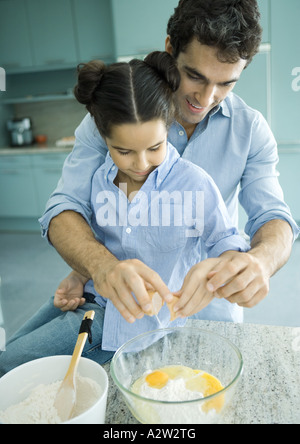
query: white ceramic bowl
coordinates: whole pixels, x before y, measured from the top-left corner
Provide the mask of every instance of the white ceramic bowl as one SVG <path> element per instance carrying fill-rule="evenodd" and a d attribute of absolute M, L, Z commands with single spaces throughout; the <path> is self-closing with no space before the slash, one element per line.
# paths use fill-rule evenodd
<path fill-rule="evenodd" d="M 238 381 L 243 371 L 243 359 L 237 347 L 225 338 L 212 332 L 194 328 L 183 327 L 158 330 L 143 334 L 128 342 L 117 351 L 113 358 L 111 365 L 111 374 L 114 381 L 124 398 L 130 410 L 139 422 L 147 424 L 213 424 L 221 422 L 227 409 L 231 409 L 231 401 Z M 224 389 L 213 395 L 203 398 L 183 402 L 169 401 L 159 401 L 138 395 L 131 390 L 133 383 L 147 372 L 160 368 L 175 365 L 181 365 L 209 373 L 220 380 Z M 220 406 L 217 410 L 210 406 Z"/>
<path fill-rule="evenodd" d="M 71 360 L 71 356 L 53 356 L 32 361 L 18 367 L 8 373 L 0 379 L 0 410 L 4 410 L 13 405 L 20 403 L 28 397 L 34 388 L 41 384 L 50 384 L 63 379 L 69 366 Z M 103 392 L 100 398 L 89 410 L 63 424 L 105 424 L 105 419 L 108 388 L 108 376 L 104 369 L 98 364 L 91 360 L 85 358 L 81 358 L 78 369 L 79 376 L 87 377 L 93 380 L 101 386 Z"/>

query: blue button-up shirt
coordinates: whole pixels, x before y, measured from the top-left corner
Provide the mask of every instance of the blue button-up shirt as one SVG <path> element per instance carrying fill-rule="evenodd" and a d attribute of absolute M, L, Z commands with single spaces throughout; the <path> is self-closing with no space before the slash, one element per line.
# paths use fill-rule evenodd
<path fill-rule="evenodd" d="M 181 158 L 175 148 L 170 143 L 165 160 L 148 178 L 132 201 L 128 201 L 126 194 L 113 183 L 118 170 L 108 153 L 105 163 L 94 174 L 91 190 L 92 227 L 98 240 L 106 246 L 119 260 L 138 259 L 157 272 L 172 291 L 180 290 L 184 279 L 191 267 L 201 261 L 204 251 L 210 257 L 217 257 L 227 250 L 247 251 L 249 247 L 233 225 L 219 191 L 209 175 L 192 163 Z M 142 320 L 138 320 L 133 324 L 128 324 L 111 302 L 97 294 L 93 286 L 93 282 L 89 280 L 84 290 L 95 295 L 97 303 L 105 308 L 105 313 L 102 346 L 103 350 L 115 350 L 125 342 L 139 334 L 161 327 L 168 327 L 170 323 L 170 314 L 166 306 L 159 312 L 158 318 L 145 316 Z M 184 325 L 185 320 L 180 319 L 173 322 L 172 326 Z"/>
<path fill-rule="evenodd" d="M 267 123 L 261 114 L 249 107 L 234 93 L 230 93 L 220 106 L 212 110 L 203 122 L 199 123 L 192 137 L 188 140 L 185 130 L 177 122 L 171 126 L 168 138 L 182 157 L 203 168 L 213 178 L 219 189 L 226 205 L 233 224 L 237 226 L 238 220 L 238 199 L 249 217 L 244 231 L 252 238 L 261 226 L 271 220 L 280 219 L 287 221 L 292 227 L 295 240 L 299 233 L 299 228 L 293 219 L 290 211 L 284 200 L 277 173 L 278 153 L 275 139 Z M 46 210 L 40 221 L 43 235 L 47 236 L 48 229 L 51 219 L 67 209 L 80 213 L 91 224 L 92 210 L 90 202 L 92 177 L 101 164 L 105 162 L 107 147 L 96 126 L 92 117 L 88 114 L 75 132 L 76 142 L 73 151 L 68 157 L 63 168 L 62 177 L 47 204 Z M 201 319 L 242 321 L 242 312 L 239 307 L 233 306 L 225 301 L 215 300 L 199 314 Z"/>

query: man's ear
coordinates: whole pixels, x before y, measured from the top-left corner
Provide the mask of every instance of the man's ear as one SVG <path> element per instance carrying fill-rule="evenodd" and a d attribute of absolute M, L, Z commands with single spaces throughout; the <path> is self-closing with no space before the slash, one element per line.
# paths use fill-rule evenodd
<path fill-rule="evenodd" d="M 171 44 L 170 37 L 169 35 L 168 35 L 165 42 L 165 51 L 171 55 L 172 57 L 173 53 L 173 48 Z"/>

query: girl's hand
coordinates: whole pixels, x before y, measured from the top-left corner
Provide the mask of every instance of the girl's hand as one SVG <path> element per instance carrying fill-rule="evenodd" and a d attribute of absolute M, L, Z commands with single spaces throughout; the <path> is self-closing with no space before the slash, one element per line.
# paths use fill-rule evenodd
<path fill-rule="evenodd" d="M 168 288 L 157 273 L 140 261 L 136 259 L 122 261 L 114 260 L 110 263 L 108 262 L 105 270 L 102 268 L 101 272 L 93 276 L 94 286 L 97 292 L 111 301 L 127 322 L 132 323 L 137 319 L 142 319 L 144 315 L 150 312 L 152 308 L 152 302 L 147 290 L 151 288 L 158 292 L 164 301 L 171 302 L 173 297 Z"/>
<path fill-rule="evenodd" d="M 220 260 L 214 258 L 210 258 L 199 263 L 192 267 L 186 276 L 181 290 L 173 294 L 180 299 L 175 305 L 173 309 L 177 316 L 182 317 L 189 317 L 199 312 L 209 305 L 217 294 L 208 290 L 207 285 L 210 277 L 214 276 L 214 270 Z"/>
<path fill-rule="evenodd" d="M 74 311 L 79 307 L 77 306 L 82 306 L 85 302 L 85 298 L 83 298 L 84 286 L 87 280 L 84 277 L 73 271 L 59 284 L 59 286 L 55 293 L 54 302 L 54 306 L 60 309 L 64 312 L 69 311 Z"/>

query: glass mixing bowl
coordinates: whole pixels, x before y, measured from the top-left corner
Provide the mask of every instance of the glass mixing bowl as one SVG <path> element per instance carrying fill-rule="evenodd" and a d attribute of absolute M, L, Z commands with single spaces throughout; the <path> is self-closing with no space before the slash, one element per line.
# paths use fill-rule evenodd
<path fill-rule="evenodd" d="M 225 338 L 215 333 L 195 328 L 180 327 L 156 330 L 141 335 L 129 341 L 116 352 L 111 363 L 111 374 L 114 381 L 124 398 L 131 412 L 139 422 L 146 424 L 213 424 L 221 422 L 226 411 L 230 406 L 235 389 L 243 370 L 243 361 L 241 353 L 235 345 Z M 132 385 L 144 374 L 163 367 L 180 365 L 203 371 L 215 377 L 221 382 L 224 389 L 213 395 L 188 401 L 159 401 L 141 396 L 132 391 Z"/>

